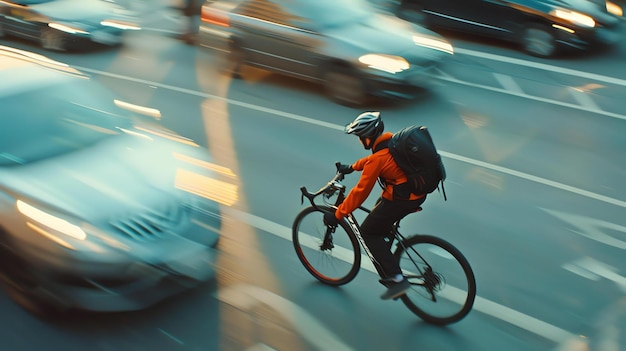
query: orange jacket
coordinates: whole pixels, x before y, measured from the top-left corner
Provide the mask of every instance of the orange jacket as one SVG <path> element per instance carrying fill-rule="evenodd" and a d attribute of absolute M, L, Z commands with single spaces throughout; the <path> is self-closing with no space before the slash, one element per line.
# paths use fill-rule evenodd
<path fill-rule="evenodd" d="M 382 197 L 389 200 L 393 200 L 393 186 L 399 184 L 405 183 L 407 179 L 404 173 L 399 167 L 393 159 L 387 147 L 381 150 L 356 161 L 352 166 L 355 171 L 363 171 L 358 182 L 335 212 L 335 216 L 340 219 L 357 209 L 368 197 L 377 181 L 378 177 L 382 177 L 385 181 L 386 185 L 382 193 Z M 385 140 L 389 140 L 392 136 L 392 132 L 385 132 L 375 140 L 372 150 L 381 142 Z M 410 200 L 418 199 L 425 195 L 419 195 L 411 194 Z"/>

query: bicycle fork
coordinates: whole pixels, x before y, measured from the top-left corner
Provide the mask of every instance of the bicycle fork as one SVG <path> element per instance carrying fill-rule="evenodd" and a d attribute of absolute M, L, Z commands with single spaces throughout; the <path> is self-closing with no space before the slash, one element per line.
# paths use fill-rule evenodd
<path fill-rule="evenodd" d="M 336 227 L 327 226 L 325 234 L 321 246 L 320 244 L 320 248 L 322 251 L 331 250 L 334 248 L 333 240 L 333 236 L 331 235 L 335 232 Z"/>

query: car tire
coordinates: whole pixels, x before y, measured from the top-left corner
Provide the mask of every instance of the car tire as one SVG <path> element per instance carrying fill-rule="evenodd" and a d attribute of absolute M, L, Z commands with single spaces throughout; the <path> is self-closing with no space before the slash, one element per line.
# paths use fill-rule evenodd
<path fill-rule="evenodd" d="M 526 27 L 522 37 L 522 47 L 525 52 L 533 56 L 546 58 L 549 57 L 554 56 L 557 50 L 557 43 L 554 35 L 547 26 L 534 24 Z"/>
<path fill-rule="evenodd" d="M 361 107 L 367 102 L 368 96 L 366 87 L 362 79 L 353 70 L 337 67 L 333 67 L 327 71 L 324 77 L 324 87 L 327 95 L 334 101 L 340 104 L 351 107 Z"/>
<path fill-rule="evenodd" d="M 57 51 L 64 51 L 66 43 L 65 41 L 65 37 L 62 32 L 59 31 L 52 28 L 47 27 L 42 29 L 40 33 L 40 40 L 41 46 L 45 49 Z"/>
<path fill-rule="evenodd" d="M 27 281 L 27 279 L 19 278 L 20 274 L 14 274 L 6 273 L 1 276 L 2 285 L 8 296 L 19 306 L 26 311 L 39 318 L 46 319 L 55 319 L 60 315 L 64 314 L 70 310 L 59 304 L 52 302 L 52 299 L 47 299 L 43 296 L 47 295 L 41 289 Z"/>

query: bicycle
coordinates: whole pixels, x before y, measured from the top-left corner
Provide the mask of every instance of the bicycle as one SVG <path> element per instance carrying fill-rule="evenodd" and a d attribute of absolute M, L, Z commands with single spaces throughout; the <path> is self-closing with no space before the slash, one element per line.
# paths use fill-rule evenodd
<path fill-rule="evenodd" d="M 468 261 L 458 249 L 448 242 L 436 236 L 418 234 L 404 237 L 399 231 L 400 221 L 394 224 L 390 238 L 389 247 L 396 243 L 393 253 L 400 263 L 403 273 L 412 285 L 407 293 L 399 297 L 409 310 L 426 322 L 437 325 L 447 325 L 463 319 L 472 309 L 476 293 L 475 277 Z M 335 227 L 327 226 L 323 223 L 323 214 L 328 211 L 334 211 L 345 198 L 346 186 L 341 183 L 345 175 L 337 171 L 336 176 L 324 186 L 314 193 L 310 193 L 304 186 L 300 188 L 302 194 L 301 203 L 307 198 L 311 205 L 302 209 L 296 217 L 292 229 L 292 239 L 297 256 L 308 272 L 321 282 L 333 286 L 343 285 L 353 280 L 360 269 L 362 260 L 361 247 L 375 268 L 377 262 L 367 247 L 361 234 L 355 215 L 351 213 Z M 315 199 L 322 194 L 324 205 L 316 203 Z M 369 213 L 370 209 L 360 206 L 360 210 Z M 385 286 L 383 280 L 378 281 Z M 331 199 L 336 195 L 333 203 Z"/>

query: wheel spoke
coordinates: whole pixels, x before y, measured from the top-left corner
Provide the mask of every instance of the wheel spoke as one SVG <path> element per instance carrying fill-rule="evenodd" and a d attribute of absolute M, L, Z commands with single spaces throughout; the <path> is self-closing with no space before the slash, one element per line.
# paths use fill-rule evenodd
<path fill-rule="evenodd" d="M 328 228 L 323 223 L 323 212 L 312 208 L 307 208 L 299 214 L 294 223 L 292 234 L 294 247 L 299 258 L 306 269 L 316 278 L 322 282 L 331 285 L 342 285 L 352 280 L 356 275 L 360 267 L 360 251 L 357 240 L 348 234 L 343 226 L 338 226 L 332 234 L 327 232 Z"/>
<path fill-rule="evenodd" d="M 471 310 L 476 292 L 474 276 L 469 265 L 461 253 L 450 244 L 438 238 L 429 236 L 416 236 L 408 239 L 405 244 L 409 248 L 405 250 L 401 246 L 395 254 L 399 261 L 404 273 L 411 283 L 412 287 L 402 299 L 406 306 L 412 311 L 427 322 L 435 324 L 447 324 L 455 322 L 461 319 Z"/>

